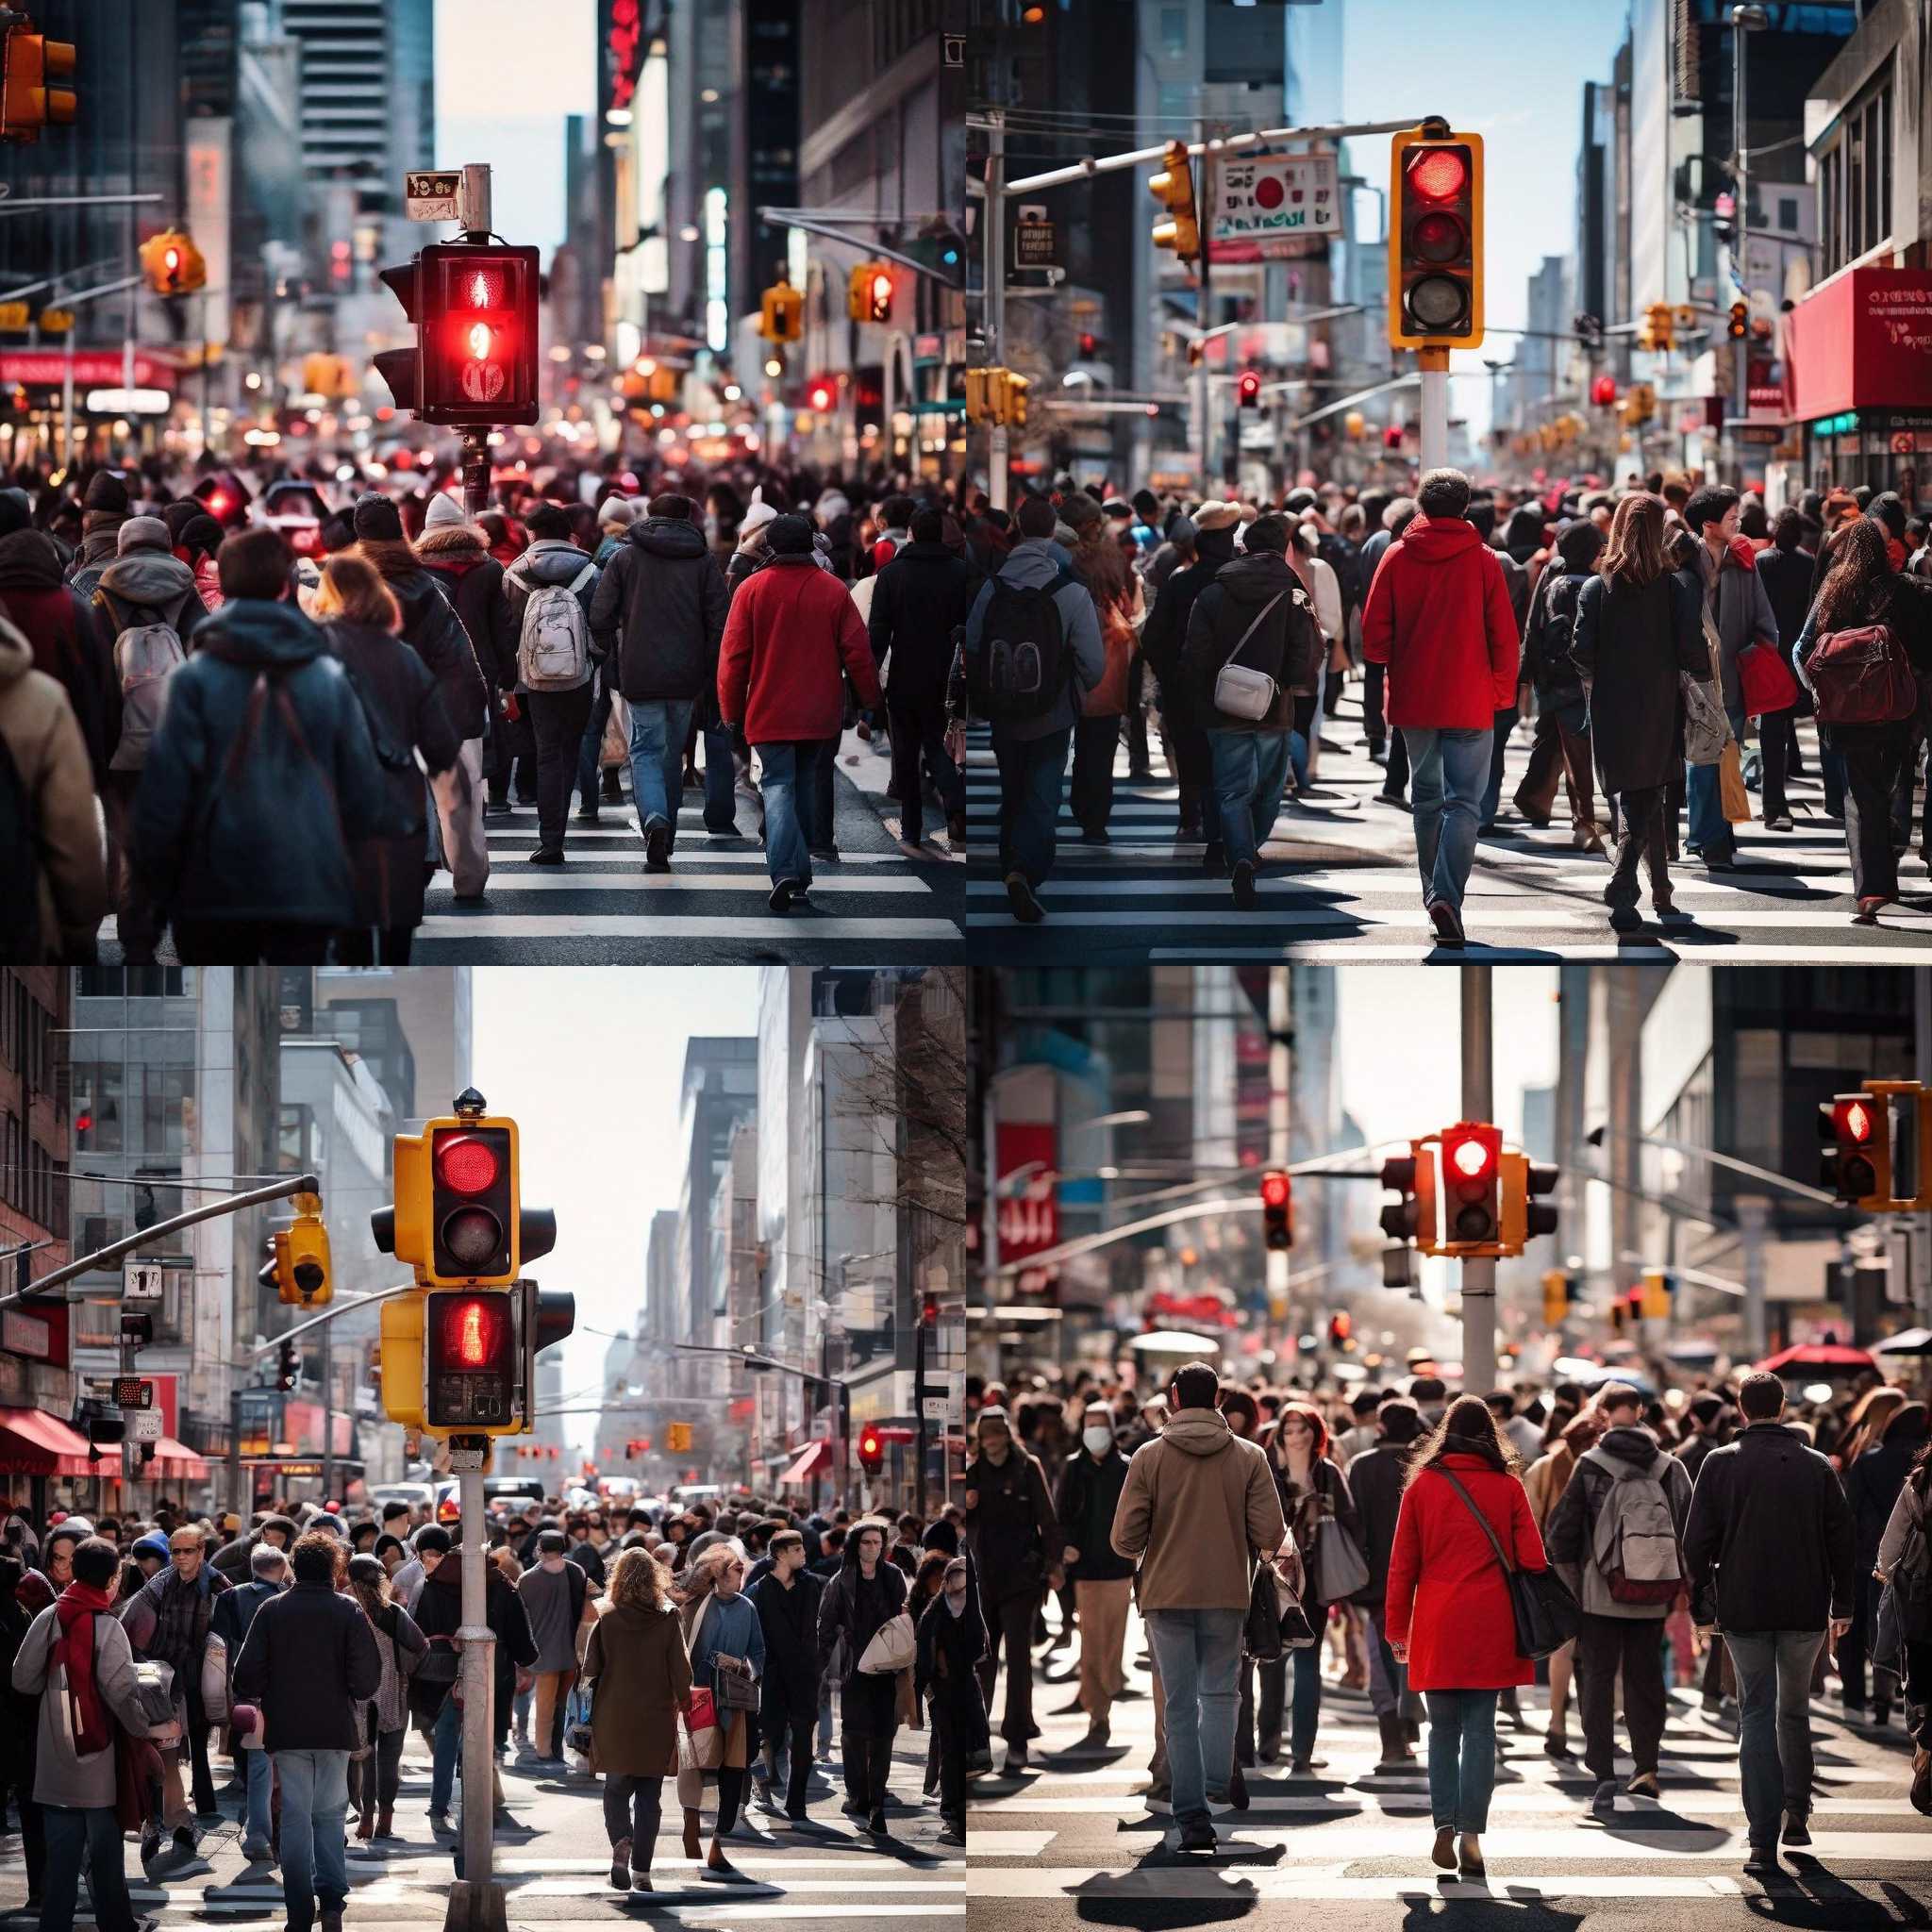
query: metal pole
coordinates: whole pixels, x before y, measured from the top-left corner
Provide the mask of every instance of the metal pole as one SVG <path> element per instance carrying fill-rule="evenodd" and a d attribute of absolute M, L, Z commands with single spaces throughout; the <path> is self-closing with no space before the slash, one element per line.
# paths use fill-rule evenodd
<path fill-rule="evenodd" d="M 333 1448 L 333 1417 L 332 1342 L 334 1331 L 333 1324 L 326 1324 L 322 1331 L 320 1367 L 323 1441 L 322 1472 L 323 1497 L 326 1499 L 335 1493 L 335 1459 Z"/>
<path fill-rule="evenodd" d="M 988 113 L 989 141 L 982 210 L 987 224 L 982 319 L 982 332 L 986 367 L 1004 367 L 1006 294 L 1004 165 L 1005 133 L 1004 115 L 996 109 Z M 1008 508 L 1008 437 L 1006 424 L 994 421 L 989 427 L 989 496 L 992 508 L 1003 510 Z"/>
<path fill-rule="evenodd" d="M 203 455 L 208 453 L 209 441 L 209 400 L 210 366 L 208 315 L 208 294 L 204 287 L 200 303 L 200 360 L 201 372 L 200 433 Z"/>
<path fill-rule="evenodd" d="M 482 1466 L 484 1452 L 469 1453 L 475 1466 L 459 1472 L 462 1528 L 461 1625 L 458 1631 L 462 1694 L 462 1808 L 461 1812 L 462 1884 L 452 1889 L 445 1926 L 479 1927 L 504 1923 L 500 1896 L 492 1884 L 493 1739 L 494 1637 L 486 1619 L 486 1529 Z"/>
<path fill-rule="evenodd" d="M 915 1334 L 914 1397 L 916 1416 L 915 1482 L 911 1509 L 924 1515 L 926 1491 L 927 1425 L 925 1412 L 925 1372 L 927 1346 L 924 1302 L 922 1295 Z"/>
<path fill-rule="evenodd" d="M 1205 334 L 1212 325 L 1211 296 L 1211 200 L 1213 170 L 1209 153 L 1203 151 L 1195 196 L 1200 248 L 1195 326 Z M 1203 496 L 1216 493 L 1211 462 L 1214 428 L 1214 399 L 1205 343 L 1199 370 L 1201 387 L 1201 463 Z"/>
<path fill-rule="evenodd" d="M 75 468 L 74 442 L 75 343 L 75 329 L 70 325 L 64 346 L 63 392 L 62 464 L 70 477 Z"/>
<path fill-rule="evenodd" d="M 1493 1113 L 1493 1058 L 1491 967 L 1468 965 L 1462 969 L 1460 991 L 1460 1031 L 1462 1109 L 1465 1119 L 1488 1122 Z M 1461 1264 L 1461 1312 L 1463 1392 L 1486 1395 L 1493 1389 L 1496 1362 L 1494 1259 L 1464 1259 Z"/>
<path fill-rule="evenodd" d="M 1734 142 L 1736 152 L 1735 278 L 1742 299 L 1748 303 L 1748 228 L 1749 225 L 1748 122 L 1746 105 L 1748 29 L 1738 16 L 1742 9 L 1734 9 L 1732 19 L 1735 62 L 1734 101 Z M 1748 365 L 1749 325 L 1734 345 L 1733 415 L 1740 422 L 1749 416 Z M 1740 485 L 1743 480 L 1745 445 L 1740 429 L 1731 431 Z"/>
<path fill-rule="evenodd" d="M 244 1506 L 242 1491 L 241 1433 L 242 1411 L 242 1390 L 238 1386 L 231 1388 L 229 1400 L 230 1440 L 225 1462 L 225 1488 L 226 1507 L 245 1518 L 248 1512 Z"/>
<path fill-rule="evenodd" d="M 1762 1196 L 1742 1196 L 1734 1198 L 1734 1208 L 1740 1226 L 1744 1291 L 1744 1313 L 1747 1347 L 1754 1362 L 1767 1354 L 1768 1342 L 1764 1244 L 1771 1203 Z"/>
<path fill-rule="evenodd" d="M 1430 469 L 1446 466 L 1448 459 L 1448 348 L 1423 347 L 1417 351 L 1420 378 L 1420 413 L 1419 471 L 1425 475 Z"/>

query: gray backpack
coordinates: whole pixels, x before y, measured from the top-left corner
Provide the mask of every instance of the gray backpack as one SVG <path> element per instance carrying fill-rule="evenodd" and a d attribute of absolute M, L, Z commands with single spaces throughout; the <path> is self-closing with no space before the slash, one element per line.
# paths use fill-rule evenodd
<path fill-rule="evenodd" d="M 568 584 L 530 585 L 520 631 L 518 668 L 520 683 L 530 691 L 574 691 L 587 681 L 591 674 L 590 630 L 579 593 L 595 574 L 595 564 L 589 560 Z M 519 584 L 528 584 L 527 578 L 517 576 Z"/>
<path fill-rule="evenodd" d="M 123 700 L 122 733 L 109 763 L 112 771 L 142 770 L 150 743 L 164 712 L 169 679 L 186 658 L 181 638 L 172 625 L 158 621 L 129 626 L 119 633 L 114 647 L 114 660 Z"/>

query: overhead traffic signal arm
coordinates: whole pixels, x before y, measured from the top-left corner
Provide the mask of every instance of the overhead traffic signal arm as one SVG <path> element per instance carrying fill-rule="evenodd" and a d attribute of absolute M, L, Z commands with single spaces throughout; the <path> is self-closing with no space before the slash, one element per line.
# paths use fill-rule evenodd
<path fill-rule="evenodd" d="M 1410 348 L 1476 347 L 1483 341 L 1483 143 L 1480 135 L 1450 131 L 1443 122 L 1430 122 L 1392 137 L 1389 234 L 1390 339 L 1393 346 Z"/>

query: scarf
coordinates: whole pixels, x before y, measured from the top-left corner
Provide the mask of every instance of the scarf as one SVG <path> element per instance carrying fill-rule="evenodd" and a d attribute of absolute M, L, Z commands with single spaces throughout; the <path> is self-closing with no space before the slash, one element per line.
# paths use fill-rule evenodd
<path fill-rule="evenodd" d="M 112 1599 L 107 1591 L 73 1581 L 63 1590 L 55 1606 L 58 1633 L 49 1661 L 62 1665 L 73 1715 L 76 1754 L 92 1755 L 109 1747 L 114 1732 L 95 1681 L 94 1615 L 112 1613 Z"/>

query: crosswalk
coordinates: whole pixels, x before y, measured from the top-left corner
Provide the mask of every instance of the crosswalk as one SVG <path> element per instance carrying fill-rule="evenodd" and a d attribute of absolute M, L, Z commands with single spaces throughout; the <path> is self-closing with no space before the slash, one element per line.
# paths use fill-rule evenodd
<path fill-rule="evenodd" d="M 1561 795 L 1551 825 L 1532 828 L 1509 810 L 1529 757 L 1529 726 L 1521 726 L 1507 746 L 1499 825 L 1481 839 L 1463 915 L 1470 941 L 1459 954 L 1438 948 L 1423 906 L 1408 813 L 1377 800 L 1386 774 L 1361 744 L 1359 686 L 1350 686 L 1324 741 L 1307 794 L 1286 801 L 1264 851 L 1257 909 L 1236 908 L 1226 880 L 1201 872 L 1202 843 L 1177 840 L 1178 789 L 1162 765 L 1155 733 L 1156 776 L 1133 780 L 1121 746 L 1107 844 L 1088 843 L 1063 800 L 1054 873 L 1040 894 L 1048 918 L 1034 927 L 1013 922 L 997 868 L 998 778 L 987 733 L 975 733 L 969 747 L 967 922 L 975 958 L 1024 964 L 1063 951 L 1142 958 L 1152 962 L 1343 958 L 1361 963 L 1708 960 L 1732 965 L 1810 961 L 1827 947 L 1867 965 L 1924 963 L 1932 944 L 1932 877 L 1916 855 L 1900 861 L 1903 904 L 1887 908 L 1875 927 L 1853 926 L 1853 887 L 1842 823 L 1824 817 L 1814 729 L 1800 726 L 1807 775 L 1787 785 L 1794 830 L 1769 832 L 1757 817 L 1738 828 L 1739 867 L 1714 872 L 1690 859 L 1672 869 L 1678 919 L 1658 923 L 1644 899 L 1642 934 L 1623 940 L 1610 931 L 1602 897 L 1610 861 L 1574 849 Z"/>
<path fill-rule="evenodd" d="M 1658 1801 L 1619 1795 L 1612 1816 L 1596 1817 L 1574 1717 L 1571 1757 L 1545 1755 L 1543 1692 L 1521 1692 L 1525 1729 L 1499 1718 L 1499 1773 L 1483 1847 L 1488 1877 L 1467 1881 L 1433 1867 L 1425 1732 L 1414 1763 L 1381 1771 L 1378 1730 L 1364 1692 L 1325 1686 L 1313 1773 L 1291 1776 L 1286 1762 L 1247 1771 L 1248 1808 L 1217 1818 L 1222 1848 L 1210 1856 L 1179 1853 L 1171 1818 L 1149 1810 L 1144 1795 L 1155 1725 L 1139 1617 L 1127 1632 L 1129 1701 L 1114 1705 L 1110 1743 L 1095 1757 L 1074 1752 L 1087 1719 L 1062 1710 L 1076 1678 L 1074 1649 L 1036 1659 L 1035 1713 L 1042 1731 L 1025 1773 L 977 1781 L 967 1827 L 974 1921 L 1041 1929 L 1123 1910 L 1138 1927 L 1196 1926 L 1280 1903 L 1409 1908 L 1426 1901 L 1506 1899 L 1512 1907 L 1588 1912 L 1591 1902 L 1635 1901 L 1670 1912 L 1672 1924 L 1697 1924 L 1697 1905 L 1776 1897 L 1827 1878 L 1840 1915 L 1808 1923 L 1852 1924 L 1890 1889 L 1922 1899 L 1932 1877 L 1932 1831 L 1907 1802 L 1908 1762 L 1894 1728 L 1889 1746 L 1833 1719 L 1822 1702 L 1813 1710 L 1816 1793 L 1810 1851 L 1786 1851 L 1782 1874 L 1760 1880 L 1741 1874 L 1746 1838 L 1733 1720 L 1705 1719 L 1691 1691 L 1674 1692 L 1663 1745 Z M 1620 1777 L 1634 1769 L 1620 1754 Z"/>

